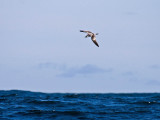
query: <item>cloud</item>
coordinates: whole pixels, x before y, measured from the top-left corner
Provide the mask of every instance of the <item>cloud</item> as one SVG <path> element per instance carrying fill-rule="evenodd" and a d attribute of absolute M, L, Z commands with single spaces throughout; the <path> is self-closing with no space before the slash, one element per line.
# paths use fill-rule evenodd
<path fill-rule="evenodd" d="M 160 81 L 156 80 L 151 80 L 149 81 L 145 84 L 152 86 L 159 86 L 160 85 Z"/>
<path fill-rule="evenodd" d="M 129 15 L 137 15 L 139 13 L 133 12 L 127 12 L 124 14 Z"/>
<path fill-rule="evenodd" d="M 107 72 L 111 72 L 112 70 L 111 68 L 107 69 L 105 69 L 95 66 L 97 65 L 87 64 L 86 65 L 79 67 L 70 67 L 65 64 L 60 64 L 49 62 L 45 62 L 43 63 L 39 63 L 37 68 L 41 70 L 43 69 L 48 70 L 54 70 L 58 71 L 58 75 L 55 76 L 60 77 L 73 77 L 77 75 L 80 75 L 85 76 L 83 75 L 87 76 L 85 75 L 95 74 Z"/>
<path fill-rule="evenodd" d="M 38 68 L 41 69 L 52 69 L 61 70 L 65 70 L 66 69 L 66 65 L 64 64 L 60 64 L 49 62 L 44 62 L 46 63 L 42 63 L 38 64 Z"/>
<path fill-rule="evenodd" d="M 156 64 L 153 65 L 148 68 L 155 69 L 160 69 L 160 65 Z"/>
<path fill-rule="evenodd" d="M 121 76 L 122 77 L 124 78 L 122 79 L 127 79 L 128 81 L 132 81 L 133 82 L 137 81 L 139 77 L 138 76 L 137 72 L 135 71 L 126 71 L 122 73 Z"/>
<path fill-rule="evenodd" d="M 96 65 L 87 64 L 87 65 L 77 68 L 71 68 L 67 70 L 63 73 L 57 76 L 64 77 L 73 77 L 77 75 L 85 75 L 94 74 L 107 72 L 111 72 L 113 70 L 111 69 L 106 69 L 108 70 L 95 66 Z"/>
<path fill-rule="evenodd" d="M 134 73 L 130 71 L 128 71 L 121 74 L 124 76 L 134 76 Z"/>

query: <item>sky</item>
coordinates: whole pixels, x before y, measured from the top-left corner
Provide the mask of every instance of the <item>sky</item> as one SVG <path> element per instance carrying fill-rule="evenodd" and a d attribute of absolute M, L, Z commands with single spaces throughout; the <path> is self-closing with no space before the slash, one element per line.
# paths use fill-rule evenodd
<path fill-rule="evenodd" d="M 0 0 L 0 90 L 10 90 L 14 89 L 44 92 L 61 92 L 66 93 L 70 92 L 85 93 L 117 93 L 140 92 L 160 92 L 160 20 L 160 0 L 76 0 L 15 0 Z M 96 38 L 100 47 L 95 46 L 90 38 L 85 38 L 85 33 L 78 32 L 81 30 L 89 30 L 96 33 L 99 33 Z"/>

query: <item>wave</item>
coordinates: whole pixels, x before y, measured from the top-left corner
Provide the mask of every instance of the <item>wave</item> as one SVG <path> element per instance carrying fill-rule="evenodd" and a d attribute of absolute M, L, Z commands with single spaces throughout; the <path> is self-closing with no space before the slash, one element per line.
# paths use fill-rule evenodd
<path fill-rule="evenodd" d="M 5 120 L 22 120 L 20 119 L 27 120 L 44 119 L 48 120 L 53 119 L 95 119 L 103 120 L 108 119 L 160 119 L 159 111 L 160 111 L 160 93 L 152 93 L 130 94 L 132 93 L 126 94 L 86 94 L 82 94 L 66 93 L 68 94 L 62 93 L 45 93 L 26 91 L 12 90 L 14 91 L 0 91 L 0 119 Z"/>

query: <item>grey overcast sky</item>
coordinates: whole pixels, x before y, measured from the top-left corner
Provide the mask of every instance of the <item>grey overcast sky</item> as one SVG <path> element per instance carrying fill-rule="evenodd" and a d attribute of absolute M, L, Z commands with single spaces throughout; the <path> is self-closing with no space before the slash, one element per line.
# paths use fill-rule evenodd
<path fill-rule="evenodd" d="M 0 0 L 0 90 L 7 90 L 14 89 L 47 92 L 100 92 L 104 93 L 113 92 L 160 92 L 160 0 Z M 85 34 L 78 31 L 81 30 L 89 30 L 100 34 L 96 37 L 100 47 L 95 46 L 89 38 L 85 38 Z"/>

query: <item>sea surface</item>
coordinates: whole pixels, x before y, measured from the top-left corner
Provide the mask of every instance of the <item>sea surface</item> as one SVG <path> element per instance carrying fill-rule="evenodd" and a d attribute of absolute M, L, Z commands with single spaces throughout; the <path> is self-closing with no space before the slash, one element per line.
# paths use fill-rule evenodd
<path fill-rule="evenodd" d="M 45 93 L 25 91 L 15 90 L 11 90 L 9 91 L 0 91 L 0 120 L 137 120 L 160 120 L 160 93 L 140 93 L 126 94 L 128 93 L 122 94 L 90 94 L 92 93 L 87 94 L 61 93 Z"/>

